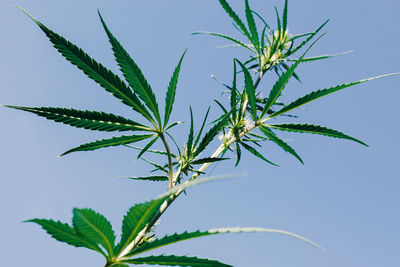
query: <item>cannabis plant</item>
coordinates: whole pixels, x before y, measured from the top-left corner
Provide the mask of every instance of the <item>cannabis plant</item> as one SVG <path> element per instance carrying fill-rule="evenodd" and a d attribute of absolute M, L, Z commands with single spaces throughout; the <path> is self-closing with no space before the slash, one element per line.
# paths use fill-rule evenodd
<path fill-rule="evenodd" d="M 100 20 L 110 43 L 114 55 L 124 79 L 99 63 L 80 48 L 25 12 L 44 33 L 56 49 L 63 57 L 132 111 L 131 119 L 111 113 L 56 107 L 28 107 L 7 105 L 6 107 L 30 112 L 50 120 L 86 130 L 106 132 L 126 132 L 124 134 L 83 144 L 65 151 L 61 156 L 80 151 L 91 151 L 113 146 L 127 146 L 154 169 L 148 176 L 135 176 L 129 178 L 136 180 L 165 183 L 168 190 L 147 202 L 135 204 L 126 213 L 122 221 L 121 235 L 118 239 L 111 224 L 104 216 L 89 208 L 73 208 L 72 224 L 48 219 L 31 219 L 26 221 L 38 224 L 55 239 L 73 246 L 86 248 L 101 254 L 105 259 L 105 266 L 120 267 L 139 264 L 181 266 L 232 266 L 215 260 L 186 256 L 157 254 L 149 256 L 138 256 L 143 253 L 185 240 L 219 234 L 255 232 L 278 233 L 295 237 L 317 247 L 318 245 L 298 235 L 285 231 L 263 228 L 229 227 L 178 233 L 157 237 L 154 230 L 160 218 L 168 208 L 187 188 L 200 183 L 226 178 L 225 176 L 206 178 L 198 178 L 208 172 L 211 165 L 233 159 L 236 167 L 240 163 L 243 151 L 248 151 L 251 155 L 272 166 L 277 164 L 261 149 L 264 143 L 273 143 L 303 163 L 302 157 L 279 135 L 280 131 L 314 134 L 349 140 L 365 145 L 362 141 L 336 130 L 314 124 L 286 122 L 288 117 L 293 117 L 292 111 L 308 103 L 343 89 L 391 74 L 355 81 L 313 91 L 288 103 L 284 103 L 281 98 L 291 78 L 302 81 L 296 71 L 301 63 L 322 60 L 336 55 L 308 57 L 308 52 L 323 34 L 326 21 L 313 31 L 303 34 L 292 34 L 288 27 L 288 0 L 284 2 L 283 12 L 276 11 L 276 25 L 272 25 L 250 7 L 249 2 L 245 0 L 245 20 L 241 19 L 225 0 L 218 1 L 232 21 L 234 26 L 242 36 L 240 40 L 224 34 L 212 32 L 195 32 L 194 35 L 209 35 L 227 40 L 233 45 L 249 52 L 249 58 L 233 58 L 232 82 L 220 84 L 229 100 L 225 102 L 214 100 L 221 113 L 210 120 L 210 108 L 204 110 L 204 116 L 199 123 L 195 121 L 191 107 L 189 107 L 189 116 L 180 118 L 189 122 L 186 142 L 179 144 L 171 132 L 172 127 L 182 127 L 181 121 L 171 121 L 180 72 L 186 51 L 180 57 L 165 91 L 165 96 L 156 96 L 152 88 L 139 67 L 114 35 L 99 12 Z M 276 73 L 276 81 L 271 88 L 258 88 L 265 74 Z M 149 160 L 148 154 L 158 155 L 157 160 Z M 155 149 L 156 144 L 162 145 L 163 149 Z M 214 153 L 208 152 L 214 147 Z"/>

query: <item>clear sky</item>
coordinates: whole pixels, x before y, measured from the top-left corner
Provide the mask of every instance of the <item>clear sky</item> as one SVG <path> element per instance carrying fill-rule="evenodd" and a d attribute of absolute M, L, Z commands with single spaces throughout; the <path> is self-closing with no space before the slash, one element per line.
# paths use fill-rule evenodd
<path fill-rule="evenodd" d="M 247 173 L 247 178 L 203 185 L 189 190 L 187 196 L 182 196 L 163 217 L 157 231 L 158 237 L 168 233 L 228 226 L 254 226 L 283 229 L 305 236 L 326 248 L 324 252 L 295 239 L 271 234 L 247 234 L 219 236 L 188 241 L 158 250 L 159 254 L 193 255 L 217 259 L 235 266 L 270 266 L 285 267 L 336 266 L 391 267 L 400 266 L 400 226 L 399 121 L 400 77 L 390 77 L 347 89 L 308 105 L 296 113 L 299 122 L 309 122 L 340 130 L 369 144 L 369 149 L 352 142 L 317 136 L 282 134 L 305 160 L 304 166 L 288 154 L 273 146 L 265 146 L 262 152 L 282 167 L 273 167 L 247 154 L 238 168 L 234 169 L 233 162 L 219 164 L 212 174 Z M 233 56 L 243 59 L 248 55 L 238 48 L 215 48 L 228 43 L 220 39 L 204 36 L 190 36 L 191 32 L 200 30 L 220 32 L 239 37 L 217 0 L 198 1 L 78 0 L 61 1 L 47 0 L 1 0 L 0 5 L 0 104 L 28 106 L 56 106 L 105 111 L 130 116 L 129 110 L 60 56 L 33 22 L 12 5 L 20 5 L 48 26 L 77 44 L 106 66 L 117 71 L 108 41 L 97 15 L 98 8 L 111 29 L 140 66 L 162 102 L 171 73 L 184 49 L 189 48 L 182 67 L 173 119 L 188 121 L 189 104 L 193 106 L 198 124 L 208 105 L 212 105 L 212 118 L 218 117 L 219 109 L 212 102 L 213 98 L 222 99 L 220 85 L 210 78 L 210 73 L 227 82 L 231 81 Z M 1 266 L 73 266 L 98 267 L 104 265 L 102 257 L 93 252 L 59 243 L 34 224 L 20 224 L 23 220 L 34 218 L 50 218 L 70 222 L 73 207 L 90 207 L 108 217 L 118 233 L 124 213 L 133 204 L 151 199 L 165 190 L 167 185 L 129 181 L 118 176 L 146 175 L 148 168 L 142 161 L 136 161 L 136 152 L 125 148 L 111 148 L 85 153 L 75 153 L 59 158 L 55 157 L 70 148 L 85 142 L 110 136 L 57 124 L 27 113 L 0 108 L 0 154 L 1 256 Z M 304 84 L 290 81 L 286 100 L 294 99 L 316 89 L 400 70 L 400 55 L 399 48 L 400 2 L 396 0 L 369 1 L 353 0 L 320 1 L 306 0 L 291 0 L 289 4 L 289 29 L 292 34 L 312 31 L 328 18 L 327 34 L 309 53 L 315 55 L 355 50 L 350 54 L 317 63 L 304 64 L 299 71 Z M 275 4 L 281 11 L 284 1 L 253 1 L 249 4 L 271 23 L 275 23 L 273 8 Z M 183 142 L 189 127 L 186 123 L 176 132 L 179 142 Z M 230 3 L 243 18 L 244 0 Z M 267 90 L 276 76 L 271 73 L 259 87 Z"/>

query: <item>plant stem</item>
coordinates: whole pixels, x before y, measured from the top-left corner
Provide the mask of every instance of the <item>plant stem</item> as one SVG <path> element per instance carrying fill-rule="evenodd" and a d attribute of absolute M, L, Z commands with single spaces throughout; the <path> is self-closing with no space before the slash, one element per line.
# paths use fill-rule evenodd
<path fill-rule="evenodd" d="M 162 203 L 158 212 L 154 216 L 150 222 L 140 231 L 134 240 L 118 255 L 117 260 L 122 260 L 135 246 L 137 244 L 145 237 L 148 232 L 158 220 L 161 216 L 173 202 L 184 190 L 183 188 L 170 196 L 167 200 Z M 215 158 L 219 156 L 225 149 L 238 140 L 238 138 L 242 137 L 249 132 L 259 126 L 259 122 L 255 122 L 254 124 L 243 131 L 237 138 L 233 137 L 227 142 L 220 145 L 217 149 L 210 157 Z M 169 178 L 170 184 L 169 189 L 173 188 L 172 181 L 176 181 L 181 173 L 180 169 L 175 173 L 173 175 L 172 168 L 172 163 L 171 154 L 167 143 L 164 135 L 162 133 L 160 136 L 164 144 L 167 151 L 170 168 Z M 191 180 L 195 179 L 210 166 L 211 163 L 204 163 L 192 177 L 187 181 L 184 182 L 187 183 Z M 254 85 L 255 88 L 257 88 L 265 72 L 260 71 L 259 77 L 257 79 Z M 245 111 L 249 100 L 246 100 L 244 106 L 244 111 Z"/>
<path fill-rule="evenodd" d="M 174 184 L 173 183 L 173 170 L 172 159 L 170 149 L 167 141 L 163 132 L 161 132 L 160 135 L 159 135 L 165 147 L 167 153 L 169 166 L 169 190 L 173 188 Z"/>

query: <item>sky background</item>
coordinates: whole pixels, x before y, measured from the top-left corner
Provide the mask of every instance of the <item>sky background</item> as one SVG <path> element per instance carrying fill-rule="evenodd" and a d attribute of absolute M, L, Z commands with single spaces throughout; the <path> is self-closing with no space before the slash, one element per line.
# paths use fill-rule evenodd
<path fill-rule="evenodd" d="M 228 226 L 252 226 L 282 229 L 305 236 L 326 248 L 324 252 L 296 239 L 272 234 L 223 235 L 187 241 L 153 252 L 159 254 L 193 255 L 215 259 L 240 267 L 255 266 L 291 267 L 400 266 L 400 226 L 399 119 L 400 77 L 390 77 L 353 87 L 319 100 L 294 113 L 299 116 L 298 122 L 319 124 L 340 130 L 369 144 L 369 149 L 353 142 L 312 135 L 282 134 L 306 162 L 303 167 L 295 158 L 272 145 L 266 145 L 262 152 L 282 167 L 272 167 L 246 153 L 239 167 L 234 169 L 234 161 L 219 164 L 211 174 L 247 173 L 247 178 L 211 183 L 188 190 L 188 195 L 180 197 L 162 218 L 156 233 L 160 237 L 168 233 Z M 189 104 L 193 107 L 197 128 L 208 106 L 212 106 L 211 118 L 216 118 L 220 112 L 213 99 L 226 100 L 226 96 L 221 96 L 221 86 L 209 77 L 212 73 L 229 84 L 232 77 L 232 58 L 247 59 L 246 51 L 236 48 L 215 48 L 228 43 L 221 39 L 204 36 L 190 36 L 191 32 L 200 30 L 224 33 L 240 38 L 217 0 L 197 1 L 169 0 L 65 1 L 43 0 L 2 0 L 0 4 L 0 27 L 2 38 L 0 45 L 0 104 L 28 106 L 55 106 L 94 110 L 102 110 L 136 118 L 137 116 L 60 56 L 34 23 L 12 5 L 20 5 L 46 25 L 75 43 L 112 70 L 117 71 L 108 41 L 97 15 L 99 8 L 111 30 L 132 55 L 141 68 L 162 104 L 171 74 L 185 48 L 189 50 L 183 64 L 172 119 L 188 121 Z M 24 112 L 0 108 L 0 159 L 1 255 L 3 266 L 73 266 L 98 267 L 104 265 L 103 258 L 94 252 L 56 242 L 35 224 L 20 224 L 28 218 L 49 218 L 70 222 L 73 207 L 89 207 L 105 215 L 119 234 L 123 215 L 133 204 L 149 200 L 164 191 L 168 185 L 131 181 L 118 176 L 146 175 L 149 169 L 142 161 L 136 161 L 136 152 L 127 148 L 110 148 L 84 153 L 74 153 L 58 159 L 59 154 L 82 143 L 110 136 L 57 124 Z M 302 65 L 299 70 L 303 84 L 290 80 L 284 100 L 289 101 L 316 89 L 400 70 L 399 34 L 400 16 L 400 2 L 396 0 L 369 1 L 349 0 L 326 1 L 292 0 L 289 4 L 289 29 L 292 34 L 314 31 L 326 18 L 332 19 L 327 26 L 328 34 L 311 49 L 310 56 L 354 50 L 351 54 L 324 61 Z M 253 1 L 250 6 L 275 26 L 274 5 L 282 10 L 284 1 Z M 188 130 L 187 123 L 174 131 L 180 144 L 185 140 Z M 260 89 L 268 91 L 276 76 L 271 72 L 260 85 Z M 230 1 L 233 8 L 244 18 L 244 1 Z"/>

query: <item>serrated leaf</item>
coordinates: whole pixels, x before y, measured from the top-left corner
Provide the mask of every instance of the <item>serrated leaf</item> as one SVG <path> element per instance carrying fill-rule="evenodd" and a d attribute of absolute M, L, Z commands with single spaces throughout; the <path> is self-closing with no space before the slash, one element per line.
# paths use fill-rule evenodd
<path fill-rule="evenodd" d="M 158 239 L 145 243 L 131 251 L 127 256 L 130 257 L 142 253 L 165 246 L 190 239 L 208 236 L 220 234 L 227 234 L 234 233 L 232 234 L 245 233 L 270 233 L 281 234 L 296 238 L 300 240 L 310 244 L 318 248 L 322 248 L 320 246 L 313 242 L 301 236 L 285 231 L 273 229 L 264 228 L 246 227 L 227 227 L 225 228 L 221 228 L 211 229 L 207 231 L 184 232 L 179 234 L 168 235 Z"/>
<path fill-rule="evenodd" d="M 157 175 L 159 176 L 154 176 L 138 177 L 127 177 L 127 178 L 135 180 L 141 180 L 146 181 L 144 180 L 151 181 L 167 181 L 169 180 L 168 176 L 163 176 Z"/>
<path fill-rule="evenodd" d="M 269 129 L 267 127 L 261 126 L 260 129 L 268 138 L 279 146 L 285 151 L 288 152 L 298 159 L 302 164 L 304 164 L 303 160 L 300 157 L 292 147 L 290 146 L 285 142 L 279 138 Z"/>
<path fill-rule="evenodd" d="M 185 50 L 179 61 L 179 62 L 174 71 L 170 81 L 169 84 L 168 89 L 166 93 L 165 104 L 164 124 L 164 128 L 168 123 L 171 113 L 173 106 L 174 101 L 175 99 L 176 89 L 182 61 L 186 53 L 186 50 Z"/>
<path fill-rule="evenodd" d="M 247 150 L 254 155 L 270 164 L 275 166 L 279 166 L 278 165 L 272 162 L 267 159 L 259 152 L 254 148 L 247 144 L 243 142 L 240 142 L 241 145 Z"/>
<path fill-rule="evenodd" d="M 191 164 L 195 165 L 199 164 L 210 163 L 217 162 L 225 160 L 227 160 L 230 158 L 213 158 L 207 157 L 209 158 L 202 158 L 191 162 Z"/>
<path fill-rule="evenodd" d="M 253 15 L 253 14 L 249 5 L 248 0 L 245 0 L 245 12 L 248 25 L 251 35 L 251 40 L 254 45 L 257 49 L 258 50 L 260 50 L 260 43 L 258 35 L 258 33 L 255 21 Z"/>
<path fill-rule="evenodd" d="M 225 264 L 215 260 L 205 259 L 194 257 L 183 256 L 167 255 L 161 255 L 159 256 L 151 256 L 133 259 L 123 260 L 123 262 L 133 264 L 144 264 L 155 265 L 178 266 L 182 266 L 203 267 L 233 267 L 233 266 Z"/>
<path fill-rule="evenodd" d="M 204 118 L 200 129 L 196 136 L 196 139 L 194 143 L 194 146 L 195 148 L 200 140 L 202 132 L 204 128 L 205 124 L 207 120 L 210 109 L 210 107 L 208 107 L 207 111 Z"/>
<path fill-rule="evenodd" d="M 280 76 L 273 86 L 271 90 L 263 111 L 261 115 L 262 118 L 270 109 L 275 103 L 279 97 L 280 97 L 283 90 L 286 86 L 289 80 L 292 76 L 294 72 L 297 67 L 301 62 L 301 61 L 308 52 L 312 47 L 321 37 L 320 37 L 315 41 L 313 42 L 298 60 L 285 72 Z"/>
<path fill-rule="evenodd" d="M 241 159 L 241 151 L 240 147 L 239 142 L 236 142 L 236 149 L 237 159 L 235 163 L 235 167 L 238 166 L 239 163 Z"/>
<path fill-rule="evenodd" d="M 78 234 L 75 229 L 68 225 L 68 224 L 57 221 L 50 220 L 44 219 L 31 219 L 24 222 L 31 222 L 35 223 L 39 225 L 49 234 L 55 239 L 61 242 L 63 242 L 75 247 L 84 247 L 96 251 L 100 253 L 107 258 L 105 254 L 97 244 L 93 242 Z"/>
<path fill-rule="evenodd" d="M 145 152 L 146 152 L 151 148 L 154 143 L 158 140 L 159 136 L 157 136 L 147 144 L 139 153 L 137 157 L 138 160 Z"/>
<path fill-rule="evenodd" d="M 322 126 L 309 124 L 270 124 L 265 126 L 279 130 L 292 132 L 307 133 L 322 135 L 333 137 L 335 138 L 346 139 L 354 141 L 363 145 L 368 146 L 368 145 L 361 141 L 357 139 L 347 135 L 339 131 L 327 128 Z"/>
<path fill-rule="evenodd" d="M 169 195 L 159 198 L 143 203 L 137 204 L 130 208 L 127 213 L 124 217 L 122 224 L 122 233 L 120 242 L 116 248 L 115 253 L 117 255 L 121 253 L 135 238 L 140 231 L 152 220 L 154 216 L 158 211 L 161 205 L 169 196 Z"/>
<path fill-rule="evenodd" d="M 152 200 L 144 203 L 137 204 L 129 209 L 123 220 L 122 227 L 122 233 L 121 240 L 115 250 L 115 254 L 122 257 L 129 253 L 133 249 L 132 242 L 142 229 L 153 219 L 155 215 L 159 210 L 163 202 L 173 194 L 179 191 L 182 191 L 186 189 L 203 183 L 225 179 L 235 177 L 235 176 L 230 175 L 228 176 L 222 176 L 199 179 L 188 181 L 182 184 L 176 186 L 165 193 L 161 194 L 158 198 Z"/>
<path fill-rule="evenodd" d="M 194 130 L 194 125 L 192 109 L 190 106 L 190 128 L 188 137 L 187 146 L 187 158 L 189 159 L 191 156 L 193 148 Z"/>
<path fill-rule="evenodd" d="M 226 113 L 221 119 L 220 121 L 215 124 L 214 125 L 210 130 L 206 133 L 196 149 L 193 153 L 193 157 L 195 157 L 199 155 L 208 145 L 215 137 L 226 125 L 229 119 L 229 117 L 230 113 Z"/>
<path fill-rule="evenodd" d="M 256 121 L 258 120 L 257 116 L 257 112 L 256 99 L 255 89 L 252 77 L 247 69 L 240 61 L 236 60 L 238 62 L 242 69 L 244 73 L 245 81 L 245 85 L 246 93 L 248 97 L 249 102 L 252 112 L 252 114 L 251 114 L 254 121 Z"/>
<path fill-rule="evenodd" d="M 142 72 L 138 66 L 120 43 L 113 35 L 108 28 L 103 19 L 99 11 L 98 13 L 101 21 L 106 32 L 110 42 L 117 62 L 125 78 L 128 82 L 132 88 L 140 98 L 152 112 L 156 118 L 161 127 L 161 120 L 157 101 L 153 91 L 147 81 Z"/>
<path fill-rule="evenodd" d="M 160 150 L 148 149 L 147 152 L 157 154 L 163 155 L 167 155 L 169 154 L 165 151 Z M 138 147 L 130 145 L 124 145 L 124 146 L 137 150 L 142 150 L 143 148 Z M 175 158 L 177 158 L 177 156 L 175 154 L 171 153 L 171 156 Z"/>
<path fill-rule="evenodd" d="M 5 107 L 21 110 L 33 113 L 37 115 L 53 121 L 58 122 L 79 128 L 82 128 L 90 130 L 107 131 L 151 131 L 152 129 L 146 126 L 131 120 L 114 114 L 94 111 L 80 110 L 63 108 L 53 107 L 25 107 L 5 105 Z"/>
<path fill-rule="evenodd" d="M 272 118 L 287 112 L 303 105 L 310 102 L 327 95 L 346 88 L 363 83 L 369 81 L 384 77 L 400 74 L 400 73 L 391 73 L 393 74 L 388 74 L 374 77 L 357 81 L 349 83 L 345 83 L 341 85 L 334 86 L 329 88 L 321 89 L 312 92 L 304 96 L 299 98 L 296 100 L 285 106 L 281 109 L 275 112 L 268 117 Z"/>
<path fill-rule="evenodd" d="M 300 45 L 293 49 L 292 49 L 285 54 L 285 57 L 287 57 L 294 54 L 295 53 L 299 50 L 311 40 L 329 21 L 329 19 L 325 21 L 315 32 L 311 33 L 307 39 L 303 41 Z"/>
<path fill-rule="evenodd" d="M 239 17 L 233 10 L 230 6 L 227 1 L 223 0 L 219 0 L 220 3 L 223 8 L 229 16 L 233 19 L 236 24 L 242 31 L 246 37 L 250 40 L 251 40 L 251 37 L 246 27 Z"/>
<path fill-rule="evenodd" d="M 237 114 L 236 106 L 237 108 L 237 96 L 236 79 L 237 74 L 236 71 L 236 64 L 234 60 L 234 69 L 233 74 L 234 72 L 233 80 L 230 97 L 230 105 L 232 112 L 232 120 L 235 121 L 236 121 Z"/>
<path fill-rule="evenodd" d="M 334 57 L 348 54 L 352 52 L 352 50 L 351 50 L 349 51 L 348 51 L 340 53 L 329 55 L 324 55 L 312 57 L 307 57 L 303 58 L 301 62 L 303 63 L 315 61 L 319 60 L 332 58 Z M 292 59 L 291 59 L 287 59 L 287 61 L 297 61 Z"/>
<path fill-rule="evenodd" d="M 282 20 L 283 26 L 283 31 L 284 33 L 287 29 L 288 13 L 288 2 L 289 1 L 285 0 L 285 5 L 284 7 Z"/>
<path fill-rule="evenodd" d="M 137 97 L 125 83 L 115 74 L 97 62 L 77 46 L 51 30 L 35 19 L 24 10 L 18 7 L 21 10 L 31 18 L 40 28 L 46 35 L 60 54 L 71 63 L 77 67 L 106 90 L 119 99 L 125 104 L 129 106 L 142 115 L 151 122 L 154 122 L 150 114 Z"/>
<path fill-rule="evenodd" d="M 150 134 L 152 135 L 134 135 L 126 136 L 114 137 L 109 139 L 105 139 L 94 141 L 95 142 L 86 143 L 78 147 L 76 147 L 65 152 L 59 156 L 63 156 L 72 152 L 83 151 L 91 151 L 106 147 L 123 145 L 132 143 L 137 142 L 151 137 L 154 135 Z"/>
<path fill-rule="evenodd" d="M 193 35 L 200 34 L 204 34 L 219 37 L 225 39 L 226 39 L 235 43 L 239 46 L 243 47 L 255 53 L 256 52 L 251 46 L 244 43 L 230 36 L 223 34 L 212 32 L 206 32 L 202 31 L 200 32 L 196 32 L 192 33 Z"/>
<path fill-rule="evenodd" d="M 107 251 L 110 258 L 112 258 L 114 250 L 115 234 L 109 221 L 102 215 L 90 209 L 80 209 L 74 208 L 73 213 L 73 225 L 76 230 L 79 234 L 83 236 L 87 239 L 93 242 L 101 245 Z"/>

